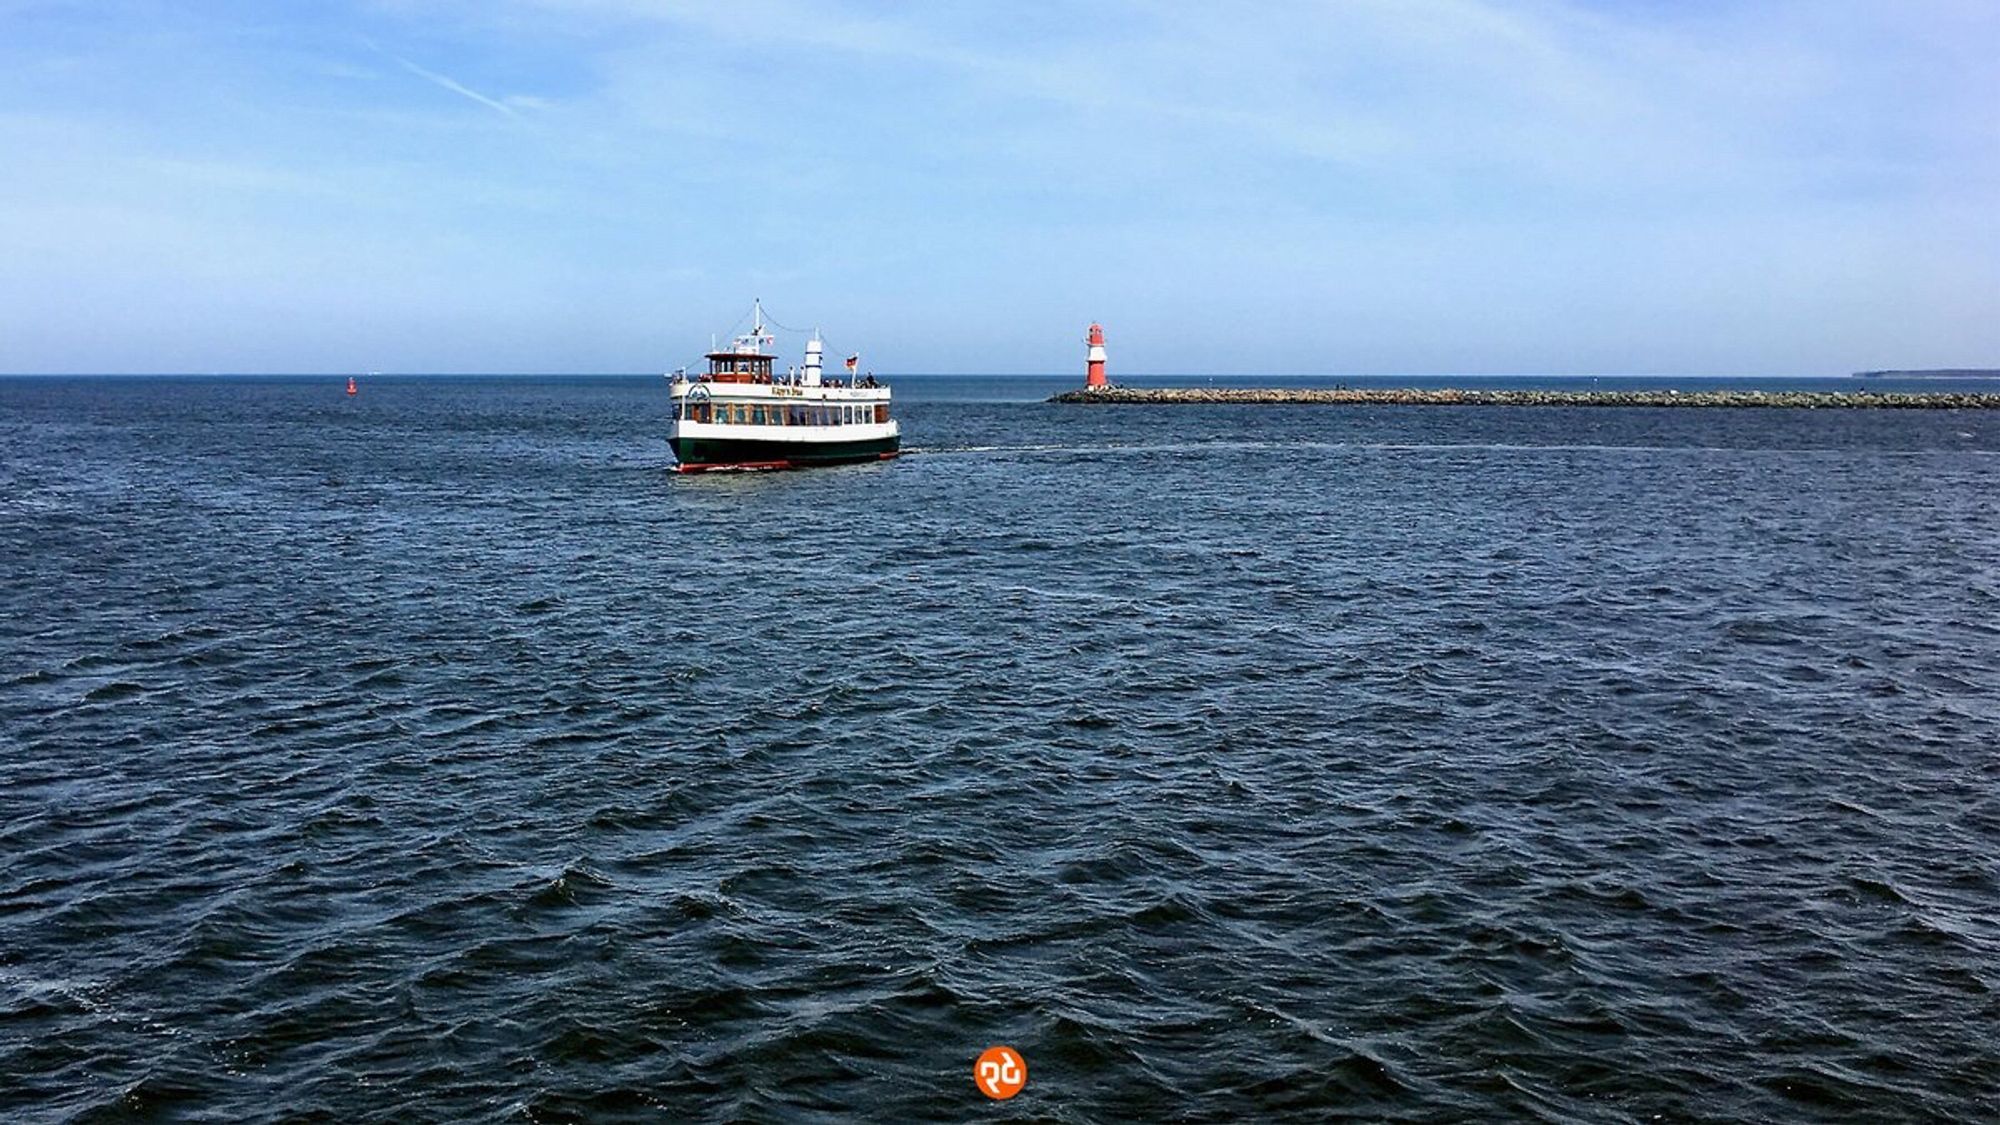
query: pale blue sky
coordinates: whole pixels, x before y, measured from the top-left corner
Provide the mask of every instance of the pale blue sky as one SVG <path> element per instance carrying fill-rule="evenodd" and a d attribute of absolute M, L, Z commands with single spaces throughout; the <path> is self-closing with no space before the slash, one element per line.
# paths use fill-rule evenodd
<path fill-rule="evenodd" d="M 660 371 L 691 360 L 759 295 L 785 324 L 814 325 L 879 371 L 1038 372 L 1080 369 L 1085 324 L 1105 322 L 1115 372 L 1529 373 L 1534 372 L 1839 373 L 1878 366 L 2000 365 L 2000 5 L 1987 0 L 1323 0 L 1319 2 L 811 3 L 800 0 L 385 0 L 339 3 L 0 0 L 0 371 Z"/>

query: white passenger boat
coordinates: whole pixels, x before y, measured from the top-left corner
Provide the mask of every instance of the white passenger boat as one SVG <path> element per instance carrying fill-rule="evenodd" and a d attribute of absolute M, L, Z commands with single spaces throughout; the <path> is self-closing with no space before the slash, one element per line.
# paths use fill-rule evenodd
<path fill-rule="evenodd" d="M 891 459 L 899 453 L 899 423 L 890 416 L 891 391 L 872 377 L 856 378 L 857 356 L 848 358 L 846 378 L 823 377 L 823 344 L 816 331 L 807 343 L 802 367 L 775 372 L 774 336 L 769 335 L 760 303 L 753 306 L 751 332 L 735 337 L 730 348 L 707 353 L 708 372 L 692 376 L 683 372 L 670 376 L 673 414 L 668 437 L 681 471 L 794 468 Z"/>

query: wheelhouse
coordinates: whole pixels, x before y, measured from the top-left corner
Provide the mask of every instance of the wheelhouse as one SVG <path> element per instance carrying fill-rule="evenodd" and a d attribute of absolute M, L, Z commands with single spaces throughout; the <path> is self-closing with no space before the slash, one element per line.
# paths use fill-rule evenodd
<path fill-rule="evenodd" d="M 734 351 L 708 353 L 710 381 L 720 383 L 732 383 L 771 384 L 775 356 L 753 352 L 747 354 Z"/>

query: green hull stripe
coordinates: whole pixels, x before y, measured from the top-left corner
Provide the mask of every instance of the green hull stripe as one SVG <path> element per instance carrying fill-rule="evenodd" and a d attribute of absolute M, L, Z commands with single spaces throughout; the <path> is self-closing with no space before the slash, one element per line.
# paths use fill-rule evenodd
<path fill-rule="evenodd" d="M 881 455 L 896 453 L 900 447 L 897 436 L 859 441 L 811 443 L 760 441 L 756 440 L 675 438 L 670 441 L 675 456 L 682 464 L 695 465 L 784 462 L 801 465 L 826 465 L 878 459 Z"/>

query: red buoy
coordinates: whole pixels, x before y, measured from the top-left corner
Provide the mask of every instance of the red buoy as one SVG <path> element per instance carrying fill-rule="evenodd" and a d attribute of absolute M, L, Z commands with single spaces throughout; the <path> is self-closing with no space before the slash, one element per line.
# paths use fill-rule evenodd
<path fill-rule="evenodd" d="M 358 389 L 356 379 L 351 375 L 347 381 L 346 390 L 346 395 L 353 396 L 358 394 Z"/>

